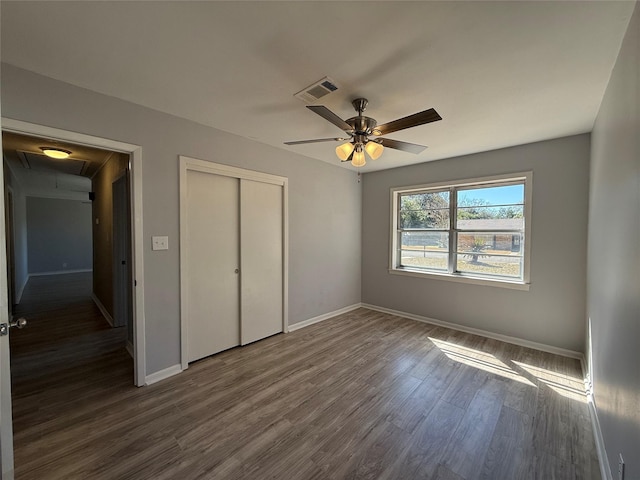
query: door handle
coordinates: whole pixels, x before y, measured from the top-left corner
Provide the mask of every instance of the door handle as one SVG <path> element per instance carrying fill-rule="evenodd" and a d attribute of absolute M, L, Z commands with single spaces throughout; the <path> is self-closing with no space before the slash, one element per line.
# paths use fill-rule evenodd
<path fill-rule="evenodd" d="M 15 321 L 11 321 L 9 324 L 5 323 L 0 324 L 0 336 L 4 336 L 8 335 L 8 332 L 9 328 L 13 328 L 14 327 L 19 329 L 23 329 L 27 325 L 27 321 L 26 319 L 21 317 Z"/>
<path fill-rule="evenodd" d="M 10 327 L 14 327 L 20 329 L 22 329 L 26 327 L 28 322 L 27 321 L 25 318 L 21 317 L 15 321 L 10 322 Z"/>
<path fill-rule="evenodd" d="M 234 272 L 234 273 L 238 274 L 240 271 L 237 267 Z"/>

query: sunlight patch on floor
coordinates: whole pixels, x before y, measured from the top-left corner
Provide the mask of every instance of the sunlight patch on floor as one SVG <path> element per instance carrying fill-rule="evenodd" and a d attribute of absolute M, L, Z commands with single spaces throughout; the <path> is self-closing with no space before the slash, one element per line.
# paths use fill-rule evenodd
<path fill-rule="evenodd" d="M 533 366 L 520 362 L 514 361 L 513 363 L 524 370 L 557 393 L 567 398 L 585 403 L 587 402 L 585 387 L 581 379 L 572 378 L 565 375 L 542 368 Z"/>
<path fill-rule="evenodd" d="M 449 358 L 453 360 L 503 377 L 508 379 L 517 381 L 536 388 L 536 385 L 526 378 L 521 375 L 491 354 L 486 352 L 458 345 L 438 339 L 429 337 L 429 339 Z"/>

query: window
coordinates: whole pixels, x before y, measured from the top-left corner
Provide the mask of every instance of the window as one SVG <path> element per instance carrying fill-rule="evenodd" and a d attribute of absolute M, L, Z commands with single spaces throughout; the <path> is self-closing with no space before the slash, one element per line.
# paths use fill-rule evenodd
<path fill-rule="evenodd" d="M 475 283 L 500 282 L 508 286 L 528 284 L 528 259 L 530 232 L 530 203 L 532 173 L 469 180 L 450 184 L 427 185 L 392 189 L 392 201 L 393 205 L 392 226 L 391 272 L 415 275 L 438 275 L 444 278 Z"/>

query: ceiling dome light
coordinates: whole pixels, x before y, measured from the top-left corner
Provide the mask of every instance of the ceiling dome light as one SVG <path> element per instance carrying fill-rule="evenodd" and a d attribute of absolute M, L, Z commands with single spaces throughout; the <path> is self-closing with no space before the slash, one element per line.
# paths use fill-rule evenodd
<path fill-rule="evenodd" d="M 72 152 L 64 149 L 53 147 L 40 147 L 40 148 L 46 156 L 56 159 L 65 159 L 70 156 Z"/>
<path fill-rule="evenodd" d="M 352 142 L 348 142 L 336 147 L 336 154 L 341 161 L 346 161 L 349 157 L 353 151 L 355 147 Z"/>
<path fill-rule="evenodd" d="M 368 141 L 370 142 L 367 142 L 364 148 L 371 158 L 373 160 L 375 160 L 379 158 L 382 154 L 384 150 L 384 149 L 383 145 L 373 141 Z"/>

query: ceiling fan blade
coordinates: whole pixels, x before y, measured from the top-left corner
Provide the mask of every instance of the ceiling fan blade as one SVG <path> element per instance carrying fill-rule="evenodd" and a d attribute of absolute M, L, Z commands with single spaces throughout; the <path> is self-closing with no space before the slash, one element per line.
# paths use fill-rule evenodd
<path fill-rule="evenodd" d="M 316 143 L 334 141 L 343 141 L 348 139 L 344 138 L 335 137 L 333 138 L 313 139 L 309 140 L 293 141 L 288 142 L 284 142 L 284 144 L 289 145 L 295 145 L 312 143 Z"/>
<path fill-rule="evenodd" d="M 419 154 L 427 148 L 426 146 L 405 142 L 386 138 L 381 138 L 374 141 L 382 144 L 385 148 L 386 147 L 399 150 L 406 152 L 415 154 Z"/>
<path fill-rule="evenodd" d="M 322 117 L 335 125 L 339 128 L 345 131 L 353 131 L 353 127 L 348 124 L 338 116 L 326 107 L 321 105 L 315 106 L 308 106 L 306 107 Z"/>
<path fill-rule="evenodd" d="M 380 135 L 383 135 L 401 130 L 417 126 L 436 121 L 442 120 L 442 117 L 432 108 L 427 110 L 377 126 L 376 130 L 380 131 Z"/>

